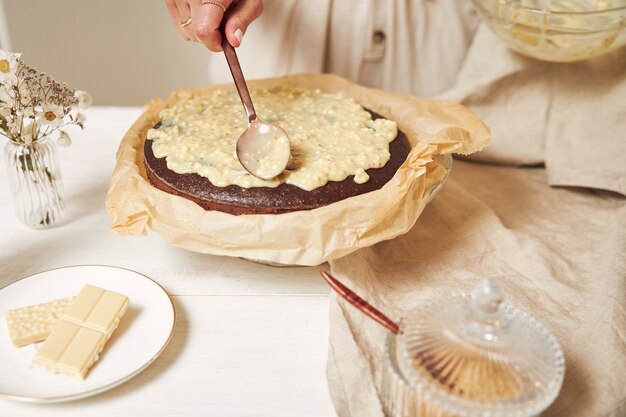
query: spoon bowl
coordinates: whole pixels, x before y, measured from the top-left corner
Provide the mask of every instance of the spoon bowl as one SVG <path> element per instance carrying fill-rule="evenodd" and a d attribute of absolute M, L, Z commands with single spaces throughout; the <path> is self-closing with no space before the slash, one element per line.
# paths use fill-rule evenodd
<path fill-rule="evenodd" d="M 282 173 L 290 160 L 291 152 L 289 139 L 285 131 L 279 127 L 275 125 L 263 122 L 257 118 L 249 124 L 248 128 L 244 132 L 237 141 L 236 152 L 238 159 L 246 170 L 257 177 L 266 180 L 274 178 Z"/>

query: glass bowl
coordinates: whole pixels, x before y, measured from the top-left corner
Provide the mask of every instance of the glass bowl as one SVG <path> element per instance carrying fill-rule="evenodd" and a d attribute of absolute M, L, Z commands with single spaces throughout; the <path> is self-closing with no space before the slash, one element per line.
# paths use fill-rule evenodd
<path fill-rule="evenodd" d="M 580 61 L 604 54 L 626 45 L 626 0 L 473 0 L 480 16 L 491 30 L 512 49 L 524 55 L 545 61 L 560 62 Z"/>

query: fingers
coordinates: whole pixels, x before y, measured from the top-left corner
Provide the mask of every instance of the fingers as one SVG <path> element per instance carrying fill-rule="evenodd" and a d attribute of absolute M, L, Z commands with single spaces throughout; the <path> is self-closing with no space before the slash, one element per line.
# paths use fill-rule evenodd
<path fill-rule="evenodd" d="M 249 25 L 261 15 L 263 11 L 263 0 L 241 0 L 234 5 L 232 11 L 229 10 L 225 27 L 226 36 L 230 44 L 235 47 L 240 47 L 242 39 Z"/>
<path fill-rule="evenodd" d="M 192 0 L 191 10 L 192 22 L 190 26 L 193 35 L 209 49 L 215 52 L 222 50 L 221 46 L 222 38 L 219 30 L 221 22 L 224 16 L 224 10 L 231 6 L 232 0 L 214 0 L 223 5 L 224 9 L 217 4 L 207 3 L 203 4 L 198 0 Z"/>
<path fill-rule="evenodd" d="M 188 34 L 181 25 L 181 22 L 184 22 L 188 18 L 183 19 L 180 15 L 176 0 L 164 0 L 171 19 L 174 26 L 176 30 L 183 39 L 187 40 L 191 40 Z"/>

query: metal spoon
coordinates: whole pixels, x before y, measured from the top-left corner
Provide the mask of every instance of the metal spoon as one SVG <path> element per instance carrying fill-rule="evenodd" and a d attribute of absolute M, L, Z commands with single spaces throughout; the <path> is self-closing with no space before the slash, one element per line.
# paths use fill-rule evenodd
<path fill-rule="evenodd" d="M 237 142 L 236 153 L 240 162 L 249 173 L 261 179 L 271 179 L 279 175 L 285 170 L 291 156 L 290 141 L 285 131 L 276 125 L 263 122 L 258 118 L 255 110 L 234 48 L 227 40 L 223 25 L 220 29 L 222 36 L 222 46 L 231 74 L 248 118 L 248 128 L 242 133 Z"/>

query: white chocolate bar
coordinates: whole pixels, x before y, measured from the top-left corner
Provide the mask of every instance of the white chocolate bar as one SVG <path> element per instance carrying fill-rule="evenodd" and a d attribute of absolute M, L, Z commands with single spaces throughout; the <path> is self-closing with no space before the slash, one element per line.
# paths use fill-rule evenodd
<path fill-rule="evenodd" d="M 70 308 L 53 329 L 35 356 L 33 364 L 41 366 L 52 372 L 79 377 L 84 379 L 91 366 L 99 359 L 99 355 L 107 341 L 117 327 L 128 306 L 128 297 L 90 285 L 86 285 L 75 299 Z"/>
<path fill-rule="evenodd" d="M 44 303 L 13 309 L 6 311 L 5 316 L 9 333 L 12 341 L 15 346 L 20 347 L 36 342 L 45 340 L 54 326 L 59 320 L 68 310 L 75 297 L 69 297 Z"/>

